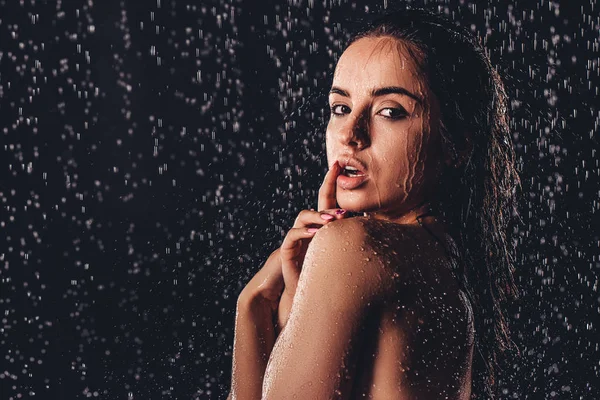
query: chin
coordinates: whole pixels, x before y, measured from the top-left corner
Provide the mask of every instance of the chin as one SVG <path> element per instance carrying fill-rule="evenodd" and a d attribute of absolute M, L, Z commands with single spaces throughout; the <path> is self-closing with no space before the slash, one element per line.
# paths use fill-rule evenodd
<path fill-rule="evenodd" d="M 372 211 L 376 211 L 379 207 L 375 204 L 369 204 L 357 198 L 351 199 L 346 198 L 344 199 L 338 199 L 338 203 L 341 208 L 345 209 L 350 212 L 356 213 L 360 213 Z"/>

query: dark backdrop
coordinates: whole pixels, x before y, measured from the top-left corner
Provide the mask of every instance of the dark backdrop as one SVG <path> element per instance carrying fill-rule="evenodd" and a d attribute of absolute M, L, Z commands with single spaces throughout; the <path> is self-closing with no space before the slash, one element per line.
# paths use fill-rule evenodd
<path fill-rule="evenodd" d="M 351 2 L 344 0 L 199 2 L 190 0 L 66 1 L 0 0 L 0 398 L 192 399 L 224 398 L 229 389 L 236 296 L 279 243 L 300 210 L 316 207 L 317 192 L 326 169 L 322 123 L 330 80 L 346 21 L 388 4 L 384 2 Z M 511 108 L 513 135 L 523 182 L 517 278 L 523 297 L 510 311 L 515 340 L 522 353 L 508 364 L 501 382 L 505 399 L 598 399 L 600 359 L 598 272 L 600 268 L 598 157 L 599 95 L 599 4 L 590 1 L 557 3 L 542 0 L 529 2 L 413 1 L 409 5 L 440 4 L 442 11 L 479 34 L 507 84 Z"/>

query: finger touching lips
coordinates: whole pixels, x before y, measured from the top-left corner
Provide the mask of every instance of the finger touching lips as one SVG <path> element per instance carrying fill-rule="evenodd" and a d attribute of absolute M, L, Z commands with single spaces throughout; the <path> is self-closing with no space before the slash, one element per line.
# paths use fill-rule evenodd
<path fill-rule="evenodd" d="M 318 210 L 320 210 L 336 208 L 336 184 L 337 178 L 341 172 L 341 168 L 336 160 L 325 176 L 324 180 L 319 191 L 318 204 Z"/>

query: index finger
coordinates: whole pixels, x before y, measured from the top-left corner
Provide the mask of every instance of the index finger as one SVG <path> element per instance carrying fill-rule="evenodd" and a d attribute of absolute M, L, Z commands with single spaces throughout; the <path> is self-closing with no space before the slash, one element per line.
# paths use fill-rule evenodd
<path fill-rule="evenodd" d="M 322 211 L 320 210 L 331 209 L 336 208 L 336 192 L 337 178 L 342 170 L 336 160 L 330 170 L 329 169 L 319 190 L 318 201 L 318 206 L 317 210 Z"/>

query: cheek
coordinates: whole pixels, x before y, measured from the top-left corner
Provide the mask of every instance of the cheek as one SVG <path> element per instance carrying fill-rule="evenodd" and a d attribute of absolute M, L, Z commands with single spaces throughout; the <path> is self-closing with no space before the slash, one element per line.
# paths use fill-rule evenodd
<path fill-rule="evenodd" d="M 328 131 L 326 131 L 325 136 L 326 155 L 327 159 L 327 164 L 328 168 L 333 164 L 336 153 L 334 148 L 333 147 L 333 142 L 330 135 Z"/>
<path fill-rule="evenodd" d="M 383 175 L 392 180 L 397 187 L 411 187 L 423 178 L 427 157 L 426 151 L 427 147 L 427 143 L 423 141 L 423 136 L 414 132 L 405 132 L 395 140 L 388 142 L 384 148 L 381 158 L 384 163 L 383 167 L 386 171 Z"/>

